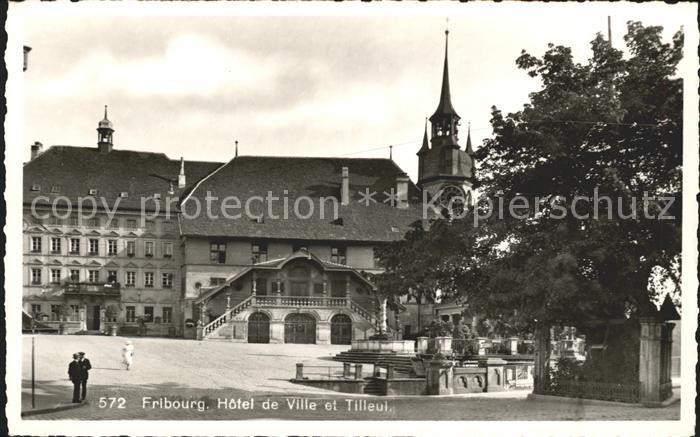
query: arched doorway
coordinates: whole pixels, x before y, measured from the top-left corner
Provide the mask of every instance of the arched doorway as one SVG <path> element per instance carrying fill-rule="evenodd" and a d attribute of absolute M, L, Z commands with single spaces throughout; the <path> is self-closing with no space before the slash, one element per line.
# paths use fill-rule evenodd
<path fill-rule="evenodd" d="M 307 314 L 293 313 L 295 314 L 289 314 L 285 319 L 285 343 L 306 344 L 314 344 L 316 339 L 316 324 L 314 318 Z"/>
<path fill-rule="evenodd" d="M 331 318 L 331 344 L 351 344 L 352 334 L 352 322 L 349 316 L 342 314 L 337 314 Z"/>
<path fill-rule="evenodd" d="M 269 333 L 269 317 L 265 313 L 257 312 L 251 315 L 248 320 L 248 343 L 269 343 L 270 336 Z"/>

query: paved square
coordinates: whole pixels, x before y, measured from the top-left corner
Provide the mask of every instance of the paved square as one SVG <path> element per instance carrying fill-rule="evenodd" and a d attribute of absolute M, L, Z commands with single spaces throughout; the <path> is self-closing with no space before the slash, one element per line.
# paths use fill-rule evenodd
<path fill-rule="evenodd" d="M 366 395 L 348 395 L 295 384 L 288 381 L 294 376 L 297 361 L 309 366 L 341 366 L 329 359 L 349 346 L 334 346 L 277 344 L 273 345 L 149 338 L 130 338 L 135 346 L 133 369 L 127 372 L 121 363 L 121 347 L 126 339 L 121 337 L 87 336 L 35 336 L 37 392 L 42 404 L 69 402 L 71 384 L 67 378 L 67 367 L 73 352 L 84 351 L 93 364 L 88 389 L 89 405 L 67 411 L 31 416 L 31 419 L 161 419 L 204 420 L 267 418 L 331 420 L 398 420 L 677 420 L 679 416 L 679 403 L 667 408 L 649 409 L 623 405 L 594 406 L 561 402 L 533 401 L 525 399 L 526 392 L 473 395 L 454 397 L 373 397 Z M 31 353 L 31 337 L 25 335 L 23 355 L 23 409 L 28 409 Z M 168 401 L 188 404 L 188 408 L 151 408 L 155 402 L 165 406 Z M 278 409 L 263 408 L 264 401 L 277 402 Z M 375 405 L 375 411 L 367 411 L 369 403 Z M 252 399 L 255 404 L 246 406 Z"/>

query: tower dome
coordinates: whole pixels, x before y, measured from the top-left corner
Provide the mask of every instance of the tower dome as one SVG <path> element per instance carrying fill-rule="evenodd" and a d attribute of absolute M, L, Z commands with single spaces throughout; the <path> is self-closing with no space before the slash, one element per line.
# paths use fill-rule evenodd
<path fill-rule="evenodd" d="M 97 133 L 98 131 L 98 147 L 99 151 L 103 153 L 107 153 L 111 151 L 113 146 L 113 134 L 114 130 L 112 122 L 108 119 L 107 110 L 107 104 L 105 107 L 104 118 L 98 122 Z"/>

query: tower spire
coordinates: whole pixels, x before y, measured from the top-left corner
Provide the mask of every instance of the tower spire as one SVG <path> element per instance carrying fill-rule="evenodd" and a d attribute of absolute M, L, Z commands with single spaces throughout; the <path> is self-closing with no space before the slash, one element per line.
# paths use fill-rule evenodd
<path fill-rule="evenodd" d="M 427 120 L 428 122 L 427 116 L 425 119 L 424 134 L 421 148 L 419 150 L 416 155 L 422 155 L 426 153 L 430 150 L 429 147 L 428 135 L 427 128 Z"/>
<path fill-rule="evenodd" d="M 468 124 L 468 132 L 466 146 L 466 152 L 471 155 L 472 153 L 473 155 L 473 150 L 472 145 L 470 131 L 470 121 Z"/>
<path fill-rule="evenodd" d="M 430 118 L 431 123 L 438 117 L 447 115 L 456 117 L 458 120 L 459 117 L 452 105 L 449 78 L 448 53 L 448 44 L 449 30 L 445 29 L 445 50 L 443 70 L 443 74 L 439 104 L 434 114 Z"/>

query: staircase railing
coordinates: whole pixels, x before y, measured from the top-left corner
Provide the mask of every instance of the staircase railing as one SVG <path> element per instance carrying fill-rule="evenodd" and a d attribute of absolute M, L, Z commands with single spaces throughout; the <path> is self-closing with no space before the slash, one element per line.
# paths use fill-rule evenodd
<path fill-rule="evenodd" d="M 366 321 L 379 333 L 379 328 L 380 320 L 363 307 L 351 299 L 339 298 L 324 298 L 323 302 L 319 299 L 304 297 L 283 297 L 281 301 L 282 306 L 288 305 L 293 306 L 322 306 L 341 307 L 349 303 L 350 309 Z M 265 296 L 264 297 L 251 295 L 203 327 L 203 336 L 205 337 L 212 333 L 225 324 L 239 313 L 251 306 L 274 306 L 278 305 L 277 297 Z M 388 326 L 386 333 L 393 334 L 393 330 Z"/>
<path fill-rule="evenodd" d="M 368 311 L 363 307 L 352 300 L 350 300 L 350 309 L 354 312 L 359 315 L 369 323 L 374 328 L 376 332 L 380 332 L 380 322 L 379 318 L 374 316 Z M 388 334 L 393 335 L 393 329 L 387 325 L 386 331 L 384 331 Z"/>
<path fill-rule="evenodd" d="M 210 334 L 223 325 L 227 323 L 230 319 L 234 317 L 242 311 L 252 305 L 252 301 L 254 296 L 250 296 L 226 312 L 203 327 L 203 336 Z"/>

